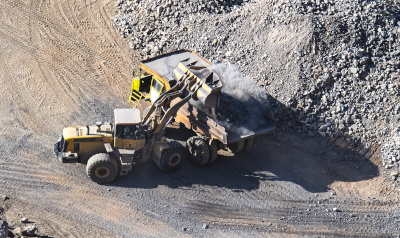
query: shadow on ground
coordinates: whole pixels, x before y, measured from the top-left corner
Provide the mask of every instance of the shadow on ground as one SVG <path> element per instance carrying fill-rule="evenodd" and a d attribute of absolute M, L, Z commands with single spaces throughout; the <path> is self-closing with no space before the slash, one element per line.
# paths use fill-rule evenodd
<path fill-rule="evenodd" d="M 328 138 L 317 135 L 311 137 L 298 133 L 285 133 L 278 130 L 273 134 L 257 137 L 255 141 L 255 146 L 248 151 L 244 151 L 234 156 L 222 155 L 214 162 L 202 167 L 198 167 L 187 161 L 182 170 L 167 174 L 160 172 L 152 161 L 144 164 L 135 165 L 131 173 L 116 180 L 112 185 L 125 187 L 144 188 L 153 188 L 163 185 L 173 188 L 188 187 L 195 185 L 205 185 L 221 187 L 239 191 L 244 190 L 255 190 L 259 188 L 261 181 L 288 181 L 299 185 L 310 192 L 324 192 L 328 190 L 328 186 L 336 181 L 355 182 L 369 179 L 378 176 L 378 167 L 368 160 L 371 155 L 371 151 L 353 144 L 346 137 Z M 181 127 L 176 129 L 168 128 L 167 137 L 177 140 L 183 141 L 190 137 L 191 131 Z"/>

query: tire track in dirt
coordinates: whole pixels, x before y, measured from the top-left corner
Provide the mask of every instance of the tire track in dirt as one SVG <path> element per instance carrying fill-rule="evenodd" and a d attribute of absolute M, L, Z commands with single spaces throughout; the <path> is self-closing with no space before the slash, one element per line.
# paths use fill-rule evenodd
<path fill-rule="evenodd" d="M 73 85 L 79 85 L 80 83 L 75 81 L 76 78 L 84 78 L 90 72 L 96 71 L 93 67 L 83 68 L 80 63 L 72 64 L 61 64 L 61 70 L 59 65 L 55 65 L 51 63 L 55 60 L 48 61 L 43 59 L 54 59 L 54 57 L 49 57 L 51 53 L 47 49 L 41 50 L 32 46 L 30 49 L 34 55 L 34 58 L 43 62 L 38 62 L 38 66 L 43 65 L 49 65 L 52 70 L 52 74 L 57 76 L 58 79 L 60 79 L 59 83 L 64 87 L 64 91 L 56 90 L 54 91 L 58 91 L 57 95 L 65 95 L 63 99 L 57 99 L 53 101 L 66 101 L 70 99 L 74 101 L 72 105 L 84 104 L 83 106 L 89 107 L 90 106 L 87 102 L 91 95 L 96 94 L 89 91 L 93 88 L 95 88 L 100 85 L 90 85 L 83 90 L 80 88 L 73 87 Z M 54 50 L 59 52 L 58 55 L 63 55 L 69 51 L 73 50 L 69 55 L 75 57 L 84 58 L 82 55 L 95 55 L 96 58 L 100 56 L 102 61 L 115 61 L 115 59 L 108 59 L 99 55 L 92 51 L 78 40 L 73 38 L 66 30 L 62 29 L 56 24 L 52 23 L 51 20 L 46 17 L 39 16 L 34 12 L 24 8 L 23 8 L 21 3 L 18 7 L 19 7 L 36 17 L 36 20 L 41 20 L 45 24 L 40 31 L 43 33 L 47 32 L 47 38 L 42 34 L 42 39 L 43 43 L 49 44 L 49 40 L 53 42 L 62 35 L 68 39 L 66 40 L 58 40 L 58 44 L 55 44 Z M 100 74 L 97 74 L 89 78 L 88 82 L 96 82 L 96 80 Z M 57 32 L 55 32 L 51 35 L 50 29 L 53 25 Z M 62 52 L 60 46 L 66 48 L 67 52 Z M 65 65 L 73 65 L 73 68 L 63 67 Z M 113 88 L 116 82 L 115 80 L 110 83 Z M 72 42 L 68 46 L 61 42 Z M 50 73 L 48 77 L 44 76 L 44 79 L 52 78 Z M 45 89 L 46 92 L 54 90 L 53 87 L 49 90 Z M 110 46 L 115 49 L 115 43 Z M 102 68 L 103 73 L 108 73 Z M 12 35 L 18 35 L 15 31 Z M 55 84 L 53 83 L 49 86 L 55 86 Z M 44 95 L 40 98 L 44 100 Z M 118 77 L 110 77 L 114 79 Z M 53 35 L 57 35 L 57 37 L 53 36 Z M 16 40 L 14 37 L 13 41 Z M 88 58 L 93 58 L 92 56 Z"/>
<path fill-rule="evenodd" d="M 61 164 L 55 161 L 50 151 L 53 142 L 65 126 L 87 123 L 96 118 L 94 112 L 105 109 L 100 103 L 113 108 L 117 102 L 125 102 L 134 63 L 128 46 L 119 37 L 110 22 L 114 1 L 55 0 L 45 1 L 18 1 L 5 0 L 0 2 L 0 42 L 0 69 L 2 102 L 0 109 L 4 116 L 0 120 L 4 128 L 0 132 L 0 188 L 12 195 L 15 207 L 10 209 L 11 214 L 21 213 L 18 206 L 29 208 L 26 215 L 39 222 L 38 227 L 57 237 L 68 237 L 153 236 L 166 237 L 185 236 L 181 227 L 188 227 L 194 236 L 201 236 L 251 234 L 262 237 L 265 230 L 278 236 L 289 235 L 314 235 L 347 237 L 362 234 L 385 234 L 389 229 L 384 223 L 387 211 L 398 207 L 398 201 L 378 204 L 364 200 L 355 200 L 355 193 L 348 197 L 340 194 L 341 199 L 327 199 L 329 186 L 339 190 L 337 194 L 348 192 L 347 181 L 337 182 L 318 170 L 328 165 L 323 161 L 302 161 L 310 157 L 317 159 L 314 153 L 288 143 L 282 143 L 281 149 L 274 147 L 275 141 L 263 138 L 255 151 L 223 159 L 203 168 L 188 167 L 175 174 L 164 174 L 157 172 L 156 166 L 143 166 L 108 186 L 99 186 L 87 180 L 83 166 Z M 350 225 L 345 224 L 324 209 L 338 207 L 344 211 L 340 214 Z M 280 157 L 289 164 L 305 167 L 303 173 L 296 174 L 300 169 L 293 166 L 288 169 L 280 163 Z M 350 179 L 337 168 L 330 175 L 344 180 Z M 380 219 L 376 224 L 370 225 L 367 215 L 375 216 Z M 396 195 L 389 187 L 381 193 L 392 197 Z M 201 229 L 203 222 L 210 223 L 211 229 Z M 308 172 L 311 178 L 303 181 L 302 175 Z M 352 145 L 334 141 L 347 149 Z M 229 229 L 238 227 L 243 230 L 238 233 Z M 305 149 L 318 147 L 309 142 Z M 318 188 L 307 187 L 309 180 Z M 326 182 L 313 182 L 321 177 Z M 349 213 L 358 213 L 355 218 L 350 217 Z M 290 175 L 279 174 L 280 170 Z M 354 231 L 342 230 L 351 227 Z"/>
<path fill-rule="evenodd" d="M 119 53 L 120 59 L 112 58 L 121 51 L 120 45 L 114 43 L 115 33 L 109 24 L 99 23 L 103 27 L 99 30 L 99 24 L 85 24 L 92 26 L 91 32 L 102 32 L 85 37 L 81 35 L 89 34 L 85 28 L 80 32 L 69 29 L 64 26 L 65 22 L 59 16 L 60 6 L 64 3 L 72 8 L 76 23 L 79 17 L 75 6 L 80 4 L 83 15 L 87 15 L 86 2 L 76 1 L 52 2 L 18 1 L 1 1 L 1 18 L 7 18 L 9 13 L 14 13 L 16 21 L 0 21 L 0 39 L 7 44 L 0 52 L 0 58 L 4 67 L 0 67 L 0 71 L 3 75 L 1 92 L 5 92 L 5 100 L 0 106 L 1 111 L 12 111 L 2 120 L 12 124 L 0 133 L 9 137 L 18 145 L 27 144 L 43 146 L 49 150 L 54 139 L 51 135 L 55 130 L 51 125 L 59 122 L 56 131 L 60 131 L 71 112 L 75 112 L 84 107 L 88 108 L 94 105 L 90 101 L 94 95 L 100 95 L 99 100 L 104 100 L 114 94 L 112 88 L 117 96 L 122 94 L 117 90 L 120 84 L 126 86 L 130 82 L 126 69 L 131 67 L 131 60 Z M 25 197 L 28 204 L 39 204 L 40 210 L 50 210 L 44 217 L 55 216 L 54 220 L 43 225 L 42 229 L 46 229 L 61 237 L 74 237 L 91 236 L 101 234 L 93 219 L 84 221 L 73 229 L 62 229 L 67 226 L 59 220 L 62 213 L 54 210 L 60 203 L 49 206 L 48 202 L 41 200 L 40 195 L 44 193 L 73 190 L 80 187 L 67 177 L 66 171 L 53 170 L 61 165 L 46 166 L 49 160 L 42 155 L 30 152 L 34 146 L 23 147 L 7 145 L 6 139 L 0 141 L 8 146 L 2 148 L 9 156 L 1 158 L 0 177 L 0 181 L 5 181 L 3 190 L 20 197 Z M 128 221 L 116 227 L 124 227 L 136 234 L 159 234 L 154 230 L 148 231 L 148 225 L 138 225 L 133 230 Z M 27 134 L 35 134 L 34 138 L 28 138 L 23 141 L 14 140 L 18 128 L 24 128 Z M 95 211 L 95 207 L 91 207 L 78 216 L 71 213 L 64 217 L 67 220 L 88 217 L 90 211 Z M 83 204 L 79 209 L 85 208 L 85 201 L 91 200 L 84 194 L 72 200 L 76 204 Z M 119 205 L 107 207 L 109 209 L 124 214 Z M 102 210 L 98 212 L 106 222 L 109 211 Z M 98 199 L 95 206 L 101 208 L 104 200 Z M 104 17 L 96 19 L 92 17 L 90 20 L 106 21 Z M 114 36 L 103 39 L 100 36 L 109 34 Z M 88 232 L 85 227 L 97 227 Z M 64 17 L 71 18 L 71 11 Z M 121 234 L 120 231 L 113 231 L 114 234 Z M 61 175 L 55 176 L 55 171 Z M 61 196 L 59 201 L 65 201 Z M 96 37 L 101 39 L 94 42 Z M 104 4 L 97 2 L 91 4 Z"/>
<path fill-rule="evenodd" d="M 14 115 L 25 124 L 29 118 L 29 110 L 26 116 L 21 117 L 21 108 L 25 105 L 33 111 L 50 103 L 63 102 L 69 99 L 73 101 L 67 104 L 49 111 L 41 112 L 42 117 L 48 120 L 36 129 L 36 122 L 29 123 L 25 128 L 30 131 L 42 132 L 47 130 L 55 131 L 47 125 L 55 121 L 62 121 L 62 116 L 69 116 L 64 110 L 77 111 L 74 104 L 88 108 L 92 103 L 84 103 L 93 95 L 99 95 L 99 91 L 111 88 L 118 89 L 120 84 L 130 84 L 121 79 L 127 78 L 126 70 L 129 66 L 130 59 L 121 60 L 113 58 L 120 50 L 115 42 L 101 41 L 102 46 L 98 54 L 98 42 L 90 42 L 91 36 L 86 39 L 82 37 L 75 39 L 69 35 L 67 30 L 60 29 L 50 18 L 46 17 L 46 4 L 41 5 L 40 12 L 25 8 L 22 2 L 2 3 L 7 6 L 14 5 L 13 9 L 5 9 L 10 12 L 26 11 L 29 21 L 31 37 L 41 41 L 32 44 L 18 37 L 18 32 L 13 32 L 4 27 L 0 35 L 4 39 L 8 39 L 9 44 L 17 43 L 17 47 L 13 50 L 13 54 L 24 55 L 28 63 L 19 68 L 30 68 L 33 72 L 37 82 L 42 84 L 45 93 L 53 92 L 51 96 L 39 95 L 31 100 L 22 97 L 21 86 L 26 87 L 26 80 L 19 78 L 14 79 L 15 84 L 6 85 L 7 90 L 13 95 L 18 95 L 13 100 L 18 106 L 14 108 Z M 67 232 L 68 229 L 58 228 L 56 234 L 63 237 L 75 237 L 99 235 L 99 226 L 95 222 L 99 220 L 98 213 L 107 224 L 110 215 L 109 210 L 122 214 L 126 214 L 127 208 L 121 209 L 121 204 L 110 206 L 105 210 L 97 210 L 104 204 L 116 203 L 95 198 L 95 206 L 88 206 L 84 201 L 90 201 L 89 196 L 85 194 L 72 199 L 71 202 L 77 206 L 76 209 L 84 212 L 79 216 L 63 211 L 54 211 L 65 198 L 59 196 L 59 202 L 52 205 L 37 198 L 41 191 L 46 192 L 49 198 L 49 191 L 62 189 L 69 191 L 80 188 L 73 182 L 77 179 L 64 179 L 68 176 L 65 171 L 60 171 L 61 177 L 54 176 L 54 171 L 47 173 L 40 172 L 47 160 L 39 159 L 40 163 L 27 167 L 35 155 L 29 155 L 22 159 L 21 153 L 27 154 L 27 149 L 21 148 L 14 150 L 10 148 L 6 150 L 13 156 L 13 166 L 5 166 L 1 177 L 5 177 L 7 186 L 6 191 L 31 199 L 28 203 L 42 204 L 42 208 L 49 209 L 51 214 L 69 214 L 64 216 L 64 220 L 73 220 L 95 215 L 94 219 L 85 220 L 76 227 Z M 143 215 L 136 226 L 131 226 L 130 220 L 117 219 L 125 221 L 120 224 L 114 224 L 112 229 L 109 225 L 103 224 L 115 234 L 128 233 L 135 234 L 165 236 L 173 236 L 177 235 L 168 227 L 164 227 L 161 232 L 148 227 L 153 226 L 160 227 L 164 226 L 155 220 Z M 52 223 L 44 224 L 44 228 L 55 230 L 51 224 L 58 224 L 62 227 L 66 225 L 59 223 L 60 217 L 57 217 Z M 35 140 L 40 140 L 48 142 L 49 136 L 36 136 Z M 9 76 L 13 77 L 14 68 L 8 65 Z M 84 78 L 88 81 L 86 85 L 79 80 Z M 108 26 L 111 33 L 110 24 L 102 24 L 103 28 Z M 14 131 L 12 127 L 7 134 L 12 135 Z M 90 231 L 86 231 L 88 226 L 95 227 Z M 52 3 L 53 9 L 57 9 L 57 4 Z M 37 88 L 29 84 L 28 89 Z M 101 69 L 101 73 L 96 73 L 96 69 Z M 74 59 L 65 61 L 69 56 Z M 102 94 L 101 100 L 107 98 Z M 87 40 L 85 44 L 78 42 Z M 89 47 L 95 47 L 95 52 Z M 80 86 L 75 90 L 74 85 Z M 63 167 L 59 165 L 50 167 Z M 117 95 L 122 95 L 118 90 Z M 66 0 L 65 4 L 71 4 Z M 74 32 L 79 36 L 80 32 Z M 107 37 L 111 40 L 115 37 Z M 82 34 L 87 32 L 82 30 Z M 72 62 L 76 60 L 76 65 Z M 72 170 L 77 168 L 68 168 Z M 41 15 L 44 11 L 45 15 Z"/>

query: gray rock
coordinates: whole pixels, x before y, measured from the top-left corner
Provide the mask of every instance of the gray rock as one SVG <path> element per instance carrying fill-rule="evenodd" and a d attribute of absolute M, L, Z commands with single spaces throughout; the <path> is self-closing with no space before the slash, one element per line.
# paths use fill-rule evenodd
<path fill-rule="evenodd" d="M 336 212 L 340 212 L 342 211 L 337 208 L 335 206 L 332 210 L 332 211 Z"/>
<path fill-rule="evenodd" d="M 13 230 L 14 235 L 23 236 L 35 236 L 37 229 L 35 225 L 28 225 L 30 226 L 18 227 Z"/>
<path fill-rule="evenodd" d="M 362 65 L 366 65 L 368 62 L 368 58 L 364 57 L 365 58 L 360 59 L 359 64 Z"/>
<path fill-rule="evenodd" d="M 358 72 L 358 68 L 354 67 L 350 67 L 349 70 L 349 72 L 353 74 L 357 74 Z"/>
<path fill-rule="evenodd" d="M 209 225 L 205 223 L 203 223 L 203 227 L 202 225 L 203 229 L 208 229 L 209 227 Z"/>
<path fill-rule="evenodd" d="M 13 230 L 13 234 L 18 236 L 22 236 L 22 228 L 18 227 Z"/>
<path fill-rule="evenodd" d="M 323 132 L 327 130 L 329 126 L 330 125 L 326 124 L 321 126 L 318 128 L 318 131 Z"/>
<path fill-rule="evenodd" d="M 164 10 L 162 6 L 158 6 L 156 10 L 157 14 L 160 15 L 162 14 L 163 10 Z"/>
<path fill-rule="evenodd" d="M 356 52 L 356 56 L 360 58 L 364 55 L 365 51 L 364 49 L 360 49 Z"/>
<path fill-rule="evenodd" d="M 28 223 L 29 222 L 28 218 L 24 217 L 20 220 L 22 223 Z"/>
<path fill-rule="evenodd" d="M 0 238 L 5 238 L 9 236 L 8 223 L 0 217 Z"/>

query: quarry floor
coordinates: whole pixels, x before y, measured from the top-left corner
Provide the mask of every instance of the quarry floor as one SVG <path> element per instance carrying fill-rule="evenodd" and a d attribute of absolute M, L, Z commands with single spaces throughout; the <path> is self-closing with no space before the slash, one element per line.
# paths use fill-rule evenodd
<path fill-rule="evenodd" d="M 257 138 L 252 149 L 236 155 L 221 152 L 220 158 L 213 163 L 200 168 L 186 162 L 183 170 L 170 174 L 164 174 L 151 162 L 135 166 L 132 172 L 107 185 L 96 185 L 86 177 L 84 164 L 61 164 L 52 153 L 53 145 L 65 126 L 82 125 L 112 118 L 113 109 L 117 107 L 129 107 L 127 100 L 132 76 L 131 72 L 136 69 L 138 59 L 111 25 L 110 20 L 115 13 L 115 2 L 107 0 L 55 0 L 43 1 L 21 0 L 1 0 L 0 5 L 0 113 L 0 196 L 5 195 L 10 198 L 0 202 L 11 228 L 20 226 L 20 218 L 27 217 L 37 225 L 39 235 L 51 237 L 280 237 L 320 237 L 392 237 L 400 235 L 399 188 L 393 186 L 390 176 L 382 166 L 378 148 L 355 148 L 344 138 L 307 137 L 301 134 L 278 132 Z M 187 131 L 175 125 L 169 129 L 166 135 L 182 141 Z"/>

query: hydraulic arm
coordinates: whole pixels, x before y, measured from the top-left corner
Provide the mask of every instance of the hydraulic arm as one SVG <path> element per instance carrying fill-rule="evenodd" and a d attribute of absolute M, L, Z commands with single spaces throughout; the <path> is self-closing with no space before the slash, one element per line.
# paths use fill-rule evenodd
<path fill-rule="evenodd" d="M 145 126 L 151 126 L 153 129 L 153 135 L 157 137 L 161 137 L 163 133 L 159 133 L 164 129 L 171 119 L 184 104 L 189 101 L 198 90 L 201 87 L 202 81 L 196 82 L 196 78 L 192 75 L 186 73 L 171 89 L 161 94 L 157 100 L 151 105 L 146 115 L 144 115 L 143 121 Z M 171 101 L 179 97 L 182 99 L 171 107 Z"/>

